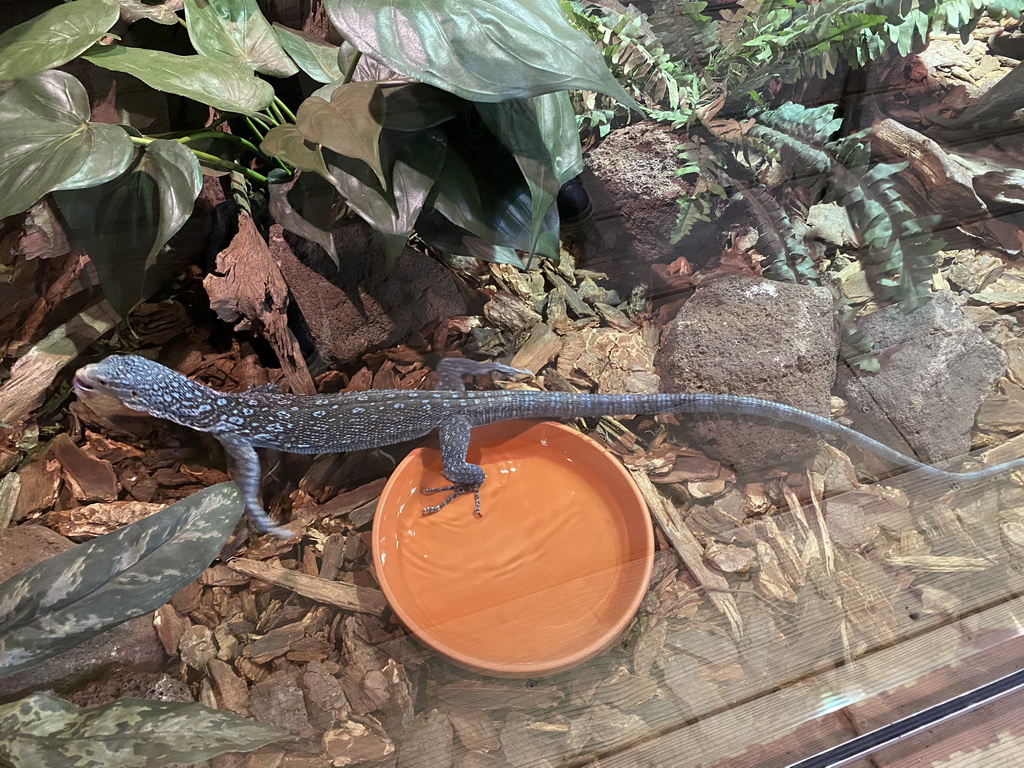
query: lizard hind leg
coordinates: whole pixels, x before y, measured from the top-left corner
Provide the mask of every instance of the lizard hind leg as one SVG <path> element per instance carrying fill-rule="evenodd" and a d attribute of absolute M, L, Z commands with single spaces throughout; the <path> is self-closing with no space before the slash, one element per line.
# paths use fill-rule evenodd
<path fill-rule="evenodd" d="M 422 511 L 424 515 L 434 514 L 460 496 L 473 493 L 475 502 L 475 516 L 481 516 L 479 489 L 486 477 L 482 468 L 478 465 L 465 461 L 470 439 L 471 426 L 469 420 L 462 415 L 448 420 L 440 426 L 440 443 L 443 475 L 454 484 L 444 487 L 423 489 L 424 495 L 440 492 L 450 492 L 449 496 L 438 505 L 427 507 Z"/>

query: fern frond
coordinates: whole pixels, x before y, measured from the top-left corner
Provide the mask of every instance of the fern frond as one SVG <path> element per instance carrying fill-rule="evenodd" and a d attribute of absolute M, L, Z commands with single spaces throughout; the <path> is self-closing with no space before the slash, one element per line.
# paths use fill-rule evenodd
<path fill-rule="evenodd" d="M 649 24 L 646 16 L 636 8 L 623 6 L 616 0 L 601 0 L 600 6 L 575 1 L 562 3 L 572 24 L 586 33 L 594 40 L 616 78 L 639 102 L 652 107 L 659 104 L 667 105 L 670 110 L 679 106 L 679 87 L 674 73 L 678 69 Z"/>
<path fill-rule="evenodd" d="M 836 125 L 830 111 L 835 107 L 810 109 L 792 103 L 756 115 L 763 124 L 752 129 L 751 134 L 773 147 L 799 180 L 810 185 L 816 195 L 820 193 L 824 202 L 836 202 L 845 208 L 863 246 L 863 265 L 874 294 L 879 301 L 897 303 L 908 311 L 920 305 L 928 293 L 928 286 L 934 267 L 934 257 L 943 244 L 928 231 L 936 223 L 934 218 L 917 218 L 900 196 L 893 179 L 907 164 L 871 163 L 870 148 L 859 135 L 827 141 Z"/>
<path fill-rule="evenodd" d="M 729 184 L 739 193 L 734 199 L 747 208 L 758 224 L 758 250 L 765 258 L 761 265 L 765 276 L 786 282 L 815 285 L 820 283 L 819 277 L 804 241 L 803 234 L 798 232 L 788 214 L 769 192 L 762 187 L 749 185 L 732 177 Z"/>
<path fill-rule="evenodd" d="M 651 28 L 666 52 L 675 60 L 697 74 L 703 73 L 720 43 L 720 37 L 717 23 L 704 14 L 707 3 L 693 0 L 652 0 L 653 13 L 649 17 Z"/>
<path fill-rule="evenodd" d="M 937 0 L 933 14 L 934 18 L 933 29 L 937 31 L 958 31 L 964 43 L 970 39 L 970 35 L 984 14 L 997 21 L 1007 16 L 1020 20 L 1024 9 L 1024 2 L 1020 0 Z"/>
<path fill-rule="evenodd" d="M 683 162 L 676 171 L 676 176 L 698 175 L 691 195 L 681 195 L 677 200 L 679 209 L 674 230 L 670 237 L 670 243 L 675 244 L 688 235 L 698 221 L 711 221 L 713 198 L 724 198 L 726 193 L 719 180 L 724 173 L 721 164 L 720 153 L 711 148 L 706 142 L 694 137 L 679 147 L 678 158 Z"/>

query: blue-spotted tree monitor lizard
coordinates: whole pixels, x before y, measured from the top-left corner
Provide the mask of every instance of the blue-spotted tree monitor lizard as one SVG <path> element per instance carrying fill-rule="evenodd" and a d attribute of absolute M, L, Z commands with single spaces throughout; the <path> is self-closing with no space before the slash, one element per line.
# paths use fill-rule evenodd
<path fill-rule="evenodd" d="M 514 376 L 533 374 L 504 365 L 458 358 L 442 358 L 437 368 L 438 390 L 374 390 L 321 395 L 289 395 L 261 386 L 237 394 L 217 391 L 144 357 L 115 355 L 80 369 L 73 380 L 76 392 L 109 395 L 128 407 L 215 436 L 225 448 L 232 476 L 243 496 L 246 511 L 260 529 L 290 539 L 294 534 L 272 522 L 259 503 L 261 472 L 257 448 L 271 448 L 291 453 L 318 454 L 373 448 L 417 438 L 439 429 L 443 474 L 453 485 L 424 491 L 451 493 L 442 503 L 424 508 L 425 515 L 436 512 L 461 494 L 473 493 L 480 514 L 478 490 L 486 478 L 482 468 L 466 460 L 472 427 L 512 419 L 548 418 L 563 419 L 592 416 L 667 413 L 716 413 L 759 417 L 785 422 L 851 441 L 892 463 L 915 468 L 927 476 L 956 481 L 977 480 L 1024 466 L 1024 457 L 999 465 L 968 472 L 950 472 L 919 462 L 871 438 L 821 416 L 778 403 L 750 397 L 719 394 L 584 394 L 537 391 L 466 391 L 462 377 L 497 373 Z"/>

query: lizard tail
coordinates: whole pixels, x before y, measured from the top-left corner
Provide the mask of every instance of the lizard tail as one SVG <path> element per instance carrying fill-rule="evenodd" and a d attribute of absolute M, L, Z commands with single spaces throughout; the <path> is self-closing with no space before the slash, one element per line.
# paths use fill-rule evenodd
<path fill-rule="evenodd" d="M 752 397 L 720 394 L 685 394 L 681 393 L 600 395 L 548 392 L 530 393 L 530 398 L 524 398 L 522 392 L 517 392 L 518 399 L 507 402 L 508 409 L 517 412 L 503 418 L 565 418 L 630 414 L 681 413 L 718 414 L 749 416 L 787 423 L 847 440 L 891 463 L 916 469 L 928 477 L 957 481 L 974 481 L 998 475 L 1024 466 L 1024 457 L 1000 464 L 971 471 L 959 472 L 948 471 L 919 461 L 857 431 L 819 415 L 775 402 Z"/>

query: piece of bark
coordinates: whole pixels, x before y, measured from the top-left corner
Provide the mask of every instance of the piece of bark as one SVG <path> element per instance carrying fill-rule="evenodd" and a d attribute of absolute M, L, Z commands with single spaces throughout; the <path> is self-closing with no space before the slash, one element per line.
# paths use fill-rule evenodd
<path fill-rule="evenodd" d="M 214 694 L 217 702 L 217 708 L 227 710 L 243 716 L 248 716 L 248 687 L 246 683 L 229 664 L 218 659 L 214 659 L 209 662 L 207 671 L 211 680 Z"/>
<path fill-rule="evenodd" d="M 253 685 L 249 693 L 249 711 L 252 717 L 261 722 L 282 728 L 301 738 L 308 738 L 314 734 L 307 715 L 304 696 L 295 674 L 290 670 L 282 670 Z"/>
<path fill-rule="evenodd" d="M 207 586 L 242 586 L 248 583 L 249 580 L 243 575 L 222 564 L 218 564 L 209 567 L 203 571 L 200 577 L 200 582 Z"/>
<path fill-rule="evenodd" d="M 625 667 L 618 667 L 611 676 L 601 682 L 594 692 L 595 700 L 617 709 L 634 709 L 657 694 L 658 686 L 654 679 L 631 674 Z"/>
<path fill-rule="evenodd" d="M 194 669 L 205 672 L 210 661 L 216 658 L 216 648 L 213 638 L 213 633 L 208 627 L 201 625 L 195 625 L 188 628 L 183 634 L 178 647 L 178 652 L 183 662 Z"/>
<path fill-rule="evenodd" d="M 258 663 L 265 664 L 276 658 L 285 654 L 293 643 L 303 637 L 304 629 L 300 622 L 290 624 L 275 628 L 248 646 L 244 653 Z"/>
<path fill-rule="evenodd" d="M 307 636 L 297 640 L 291 644 L 285 656 L 290 661 L 296 663 L 305 663 L 313 661 L 322 661 L 328 657 L 334 649 L 333 645 L 322 638 Z"/>
<path fill-rule="evenodd" d="M 102 335 L 113 328 L 120 318 L 106 300 L 97 300 L 73 318 L 52 331 L 16 362 L 11 371 L 11 376 L 0 388 L 0 421 L 9 425 L 19 424 L 43 403 L 46 392 L 53 383 L 55 377 L 68 363 L 78 358 L 82 351 Z"/>
<path fill-rule="evenodd" d="M 7 528 L 10 524 L 16 510 L 17 501 L 20 494 L 21 480 L 19 475 L 14 472 L 10 472 L 0 480 L 0 530 Z"/>
<path fill-rule="evenodd" d="M 725 615 L 736 636 L 742 636 L 743 624 L 742 616 L 734 598 L 730 591 L 730 585 L 724 576 L 711 570 L 705 563 L 703 557 L 703 548 L 678 515 L 673 505 L 661 496 L 653 484 L 644 472 L 630 471 L 657 522 L 672 543 L 687 568 L 698 583 L 708 588 L 708 599 Z"/>
<path fill-rule="evenodd" d="M 437 692 L 439 699 L 450 707 L 464 707 L 477 708 L 484 711 L 500 709 L 532 710 L 547 709 L 557 706 L 565 695 L 557 686 L 547 685 L 536 685 L 530 688 L 508 685 L 496 681 L 474 680 L 466 680 L 441 686 Z"/>
<path fill-rule="evenodd" d="M 346 543 L 346 537 L 339 533 L 334 533 L 327 536 L 323 546 L 323 554 L 319 570 L 319 577 L 328 581 L 334 581 L 343 563 Z"/>
<path fill-rule="evenodd" d="M 126 501 L 100 502 L 81 507 L 56 512 L 48 519 L 48 523 L 64 536 L 76 539 L 93 538 L 113 531 L 142 519 L 165 508 L 167 504 L 128 500 Z"/>
<path fill-rule="evenodd" d="M 287 310 L 289 302 L 287 285 L 266 243 L 248 214 L 243 211 L 238 215 L 238 231 L 228 246 L 217 255 L 216 269 L 202 281 L 210 298 L 211 306 L 221 319 L 234 325 L 235 330 L 254 330 L 264 336 L 277 355 L 290 390 L 297 394 L 314 394 L 315 388 L 296 339 L 288 327 Z"/>
<path fill-rule="evenodd" d="M 74 444 L 69 435 L 63 432 L 53 439 L 49 449 L 52 456 L 61 464 L 65 481 L 71 489 L 76 499 L 81 502 L 115 501 L 120 488 L 116 476 L 110 463 L 93 457 Z"/>
<path fill-rule="evenodd" d="M 395 751 L 395 745 L 383 732 L 355 720 L 347 720 L 323 734 L 322 745 L 325 753 L 332 761 L 332 765 L 341 768 L 355 764 L 382 760 Z"/>
<path fill-rule="evenodd" d="M 415 723 L 401 745 L 397 762 L 398 768 L 451 768 L 453 760 L 453 727 L 445 713 L 435 709 Z"/>
<path fill-rule="evenodd" d="M 339 718 L 346 718 L 349 713 L 349 706 L 340 682 L 330 671 L 325 663 L 318 661 L 312 661 L 303 669 L 302 682 L 308 702 L 321 710 L 333 712 L 337 714 Z"/>
<path fill-rule="evenodd" d="M 347 610 L 368 613 L 378 616 L 382 615 L 387 606 L 386 601 L 382 593 L 372 588 L 356 586 L 299 573 L 258 561 L 243 559 L 229 561 L 228 566 L 239 572 L 268 583 L 289 589 L 308 598 Z"/>
<path fill-rule="evenodd" d="M 13 517 L 14 521 L 18 522 L 30 516 L 49 510 L 57 499 L 60 483 L 60 468 L 58 462 L 51 459 L 44 459 L 27 465 L 19 471 L 20 489 Z"/>
<path fill-rule="evenodd" d="M 559 354 L 564 343 L 562 339 L 544 323 L 539 323 L 532 328 L 528 339 L 515 355 L 509 364 L 513 367 L 530 371 L 534 373 L 539 371 Z"/>
<path fill-rule="evenodd" d="M 158 637 L 169 657 L 177 655 L 181 639 L 186 631 L 192 626 L 188 618 L 179 614 L 169 603 L 159 607 L 154 616 L 154 625 Z"/>
<path fill-rule="evenodd" d="M 500 749 L 500 742 L 497 730 L 491 717 L 479 708 L 464 706 L 454 706 L 449 709 L 449 718 L 459 739 L 468 750 L 493 751 Z"/>
<path fill-rule="evenodd" d="M 388 478 L 380 478 L 349 491 L 339 494 L 332 499 L 326 502 L 317 510 L 318 514 L 327 517 L 336 517 L 346 515 L 372 501 L 376 501 L 379 497 Z"/>

